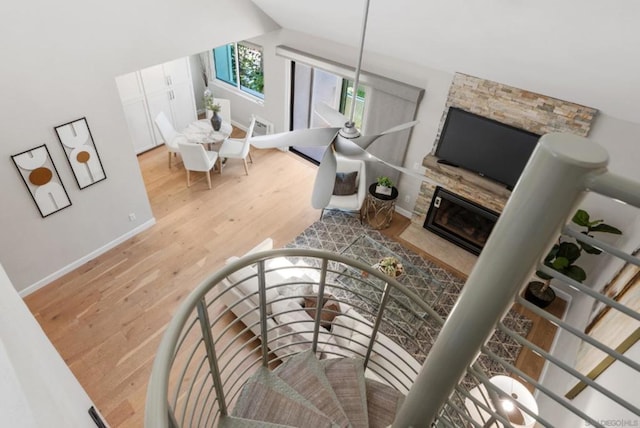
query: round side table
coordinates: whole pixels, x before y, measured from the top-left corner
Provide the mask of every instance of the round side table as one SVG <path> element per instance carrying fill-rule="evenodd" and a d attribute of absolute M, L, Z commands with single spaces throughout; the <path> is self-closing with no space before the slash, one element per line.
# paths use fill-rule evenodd
<path fill-rule="evenodd" d="M 398 196 L 398 189 L 393 186 L 391 195 L 385 195 L 376 193 L 375 191 L 377 183 L 374 183 L 369 186 L 369 191 L 365 198 L 361 211 L 361 218 L 366 221 L 373 229 L 383 229 L 388 228 L 391 222 L 395 208 L 395 202 Z"/>

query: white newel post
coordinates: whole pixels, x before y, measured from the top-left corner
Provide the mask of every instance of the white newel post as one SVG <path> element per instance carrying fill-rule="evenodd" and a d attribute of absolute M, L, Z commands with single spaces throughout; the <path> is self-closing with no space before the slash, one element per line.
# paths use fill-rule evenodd
<path fill-rule="evenodd" d="M 601 146 L 587 139 L 568 134 L 548 134 L 542 137 L 523 173 L 478 260 L 459 298 L 429 354 L 424 365 L 394 421 L 393 428 L 418 427 L 429 427 L 467 368 L 476 358 L 481 347 L 493 331 L 496 324 L 509 308 L 521 287 L 530 277 L 534 268 L 558 236 L 561 227 L 573 213 L 592 175 L 605 173 L 609 155 Z"/>

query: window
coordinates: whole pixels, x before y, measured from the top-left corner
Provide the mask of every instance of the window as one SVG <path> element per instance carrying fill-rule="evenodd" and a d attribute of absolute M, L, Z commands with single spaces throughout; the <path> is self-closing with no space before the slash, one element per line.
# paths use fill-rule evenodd
<path fill-rule="evenodd" d="M 344 114 L 346 117 L 350 117 L 353 97 L 353 88 L 354 82 L 351 80 L 343 79 L 340 104 L 340 112 Z M 354 123 L 358 129 L 362 129 L 362 123 L 365 105 L 365 88 L 359 85 L 356 97 L 355 111 L 354 116 Z"/>
<path fill-rule="evenodd" d="M 216 78 L 217 79 L 235 87 L 240 90 L 253 96 L 264 99 L 264 79 L 262 55 L 262 51 L 260 47 L 243 42 L 229 44 L 213 49 L 213 56 Z"/>

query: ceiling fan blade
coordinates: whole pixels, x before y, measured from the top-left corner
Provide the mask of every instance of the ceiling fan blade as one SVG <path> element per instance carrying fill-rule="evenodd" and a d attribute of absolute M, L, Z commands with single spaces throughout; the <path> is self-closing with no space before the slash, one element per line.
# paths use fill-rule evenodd
<path fill-rule="evenodd" d="M 362 151 L 358 154 L 352 154 L 348 156 L 350 159 L 361 160 L 371 162 L 378 162 L 383 164 L 411 177 L 431 184 L 437 186 L 442 186 L 442 184 L 435 181 L 413 170 L 390 163 L 383 160 L 377 157 L 362 149 L 359 149 Z"/>
<path fill-rule="evenodd" d="M 331 145 L 325 152 L 318 169 L 314 185 L 311 202 L 313 207 L 317 209 L 321 209 L 326 207 L 329 204 L 335 183 L 335 180 L 337 168 L 337 163 L 334 151 Z"/>
<path fill-rule="evenodd" d="M 327 104 L 323 102 L 315 103 L 314 109 L 315 113 L 330 126 L 335 127 L 342 127 L 347 121 L 348 123 L 348 118 Z"/>
<path fill-rule="evenodd" d="M 260 136 L 251 137 L 251 145 L 257 148 L 277 148 L 293 146 L 326 146 L 332 143 L 340 128 L 310 128 Z"/>
<path fill-rule="evenodd" d="M 368 148 L 376 139 L 382 136 L 407 129 L 412 127 L 418 123 L 418 121 L 411 121 L 391 128 L 386 130 L 379 134 L 366 136 L 363 135 L 359 137 L 351 140 L 359 146 L 364 149 Z"/>

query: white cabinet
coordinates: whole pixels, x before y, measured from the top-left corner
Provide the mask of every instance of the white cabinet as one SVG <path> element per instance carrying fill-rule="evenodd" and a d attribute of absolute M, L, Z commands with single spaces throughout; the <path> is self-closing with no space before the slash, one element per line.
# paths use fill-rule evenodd
<path fill-rule="evenodd" d="M 154 123 L 154 118 L 163 111 L 176 130 L 180 131 L 197 119 L 196 106 L 188 58 L 183 58 L 166 63 L 146 68 L 136 72 L 121 76 L 116 79 L 131 137 L 137 154 L 164 143 Z"/>
<path fill-rule="evenodd" d="M 126 75 L 117 77 L 116 81 L 120 95 L 127 124 L 129 131 L 136 153 L 140 153 L 156 146 L 156 140 L 153 133 L 153 125 L 151 121 L 143 88 L 140 74 L 137 71 Z"/>

